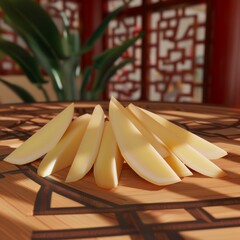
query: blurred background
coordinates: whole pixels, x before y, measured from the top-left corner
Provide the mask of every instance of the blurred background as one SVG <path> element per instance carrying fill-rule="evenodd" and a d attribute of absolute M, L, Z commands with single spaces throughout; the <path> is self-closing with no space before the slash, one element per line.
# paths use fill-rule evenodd
<path fill-rule="evenodd" d="M 135 59 L 118 69 L 109 78 L 103 92 L 98 96 L 97 100 L 108 100 L 112 95 L 121 100 L 135 101 L 142 100 L 164 102 L 182 102 L 216 104 L 235 107 L 240 106 L 240 1 L 234 0 L 132 0 L 120 13 L 109 22 L 103 36 L 101 36 L 87 53 L 82 56 L 80 64 L 80 69 L 85 69 L 94 62 L 94 57 L 109 49 L 119 45 L 143 31 L 144 35 L 136 40 L 116 61 L 116 63 L 127 58 Z M 37 0 L 36 2 L 49 14 L 60 32 L 64 31 L 64 25 L 62 15 L 63 11 L 67 17 L 70 31 L 78 32 L 80 41 L 84 43 L 88 41 L 89 37 L 99 25 L 112 11 L 128 2 L 124 0 Z M 42 92 L 28 80 L 18 63 L 10 56 L 3 51 L 0 57 L 0 77 L 11 84 L 15 84 L 21 86 L 32 94 L 36 101 L 46 101 Z M 4 6 L 0 13 L 0 29 L 1 39 L 16 43 L 26 49 L 26 43 L 12 27 L 6 24 Z M 0 82 L 0 103 L 20 102 L 24 101 L 5 84 Z M 54 101 L 59 100 L 53 85 L 49 82 L 44 85 L 49 97 L 48 101 Z M 76 87 L 81 88 L 83 77 L 80 73 L 76 78 Z M 48 79 L 46 72 L 42 74 Z"/>

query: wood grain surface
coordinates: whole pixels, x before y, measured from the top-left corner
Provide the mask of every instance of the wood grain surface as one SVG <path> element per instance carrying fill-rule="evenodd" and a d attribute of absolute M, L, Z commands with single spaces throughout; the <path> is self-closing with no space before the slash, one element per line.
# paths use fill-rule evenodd
<path fill-rule="evenodd" d="M 240 239 L 240 114 L 240 110 L 210 106 L 194 105 L 149 103 L 140 102 L 136 104 L 165 116 L 166 118 L 196 134 L 225 149 L 229 153 L 226 157 L 213 161 L 226 172 L 227 176 L 218 179 L 205 177 L 195 172 L 192 177 L 186 177 L 179 183 L 164 187 L 159 187 L 147 182 L 139 177 L 125 164 L 121 176 L 119 186 L 112 190 L 105 190 L 96 186 L 93 176 L 92 171 L 80 181 L 69 184 L 63 183 L 68 170 L 61 171 L 50 177 L 44 178 L 37 176 L 36 171 L 39 161 L 27 165 L 17 166 L 1 161 L 6 156 L 65 107 L 69 103 L 58 103 L 23 105 L 4 105 L 0 107 L 0 240 L 17 239 L 117 239 L 147 239 L 180 240 L 185 239 L 194 240 L 201 239 L 216 240 L 223 239 L 236 240 Z M 75 112 L 76 117 L 86 112 L 91 113 L 96 103 L 76 103 Z M 102 106 L 107 114 L 108 102 L 100 102 Z"/>

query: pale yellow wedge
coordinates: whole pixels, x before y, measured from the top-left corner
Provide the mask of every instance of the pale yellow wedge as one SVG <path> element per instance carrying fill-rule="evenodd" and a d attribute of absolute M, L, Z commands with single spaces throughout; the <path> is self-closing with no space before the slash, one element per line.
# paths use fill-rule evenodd
<path fill-rule="evenodd" d="M 49 151 L 56 145 L 63 135 L 71 122 L 73 117 L 74 111 L 74 104 L 72 103 L 40 129 L 23 143 L 9 155 L 3 160 L 12 164 L 21 165 L 29 163 L 39 158 L 45 154 Z"/>
<path fill-rule="evenodd" d="M 128 109 L 123 107 L 119 101 L 118 101 L 114 98 L 112 98 L 111 101 L 117 106 L 119 110 L 123 112 L 126 116 L 141 133 L 150 143 L 158 152 L 163 158 L 164 158 L 170 155 L 169 154 L 165 147 L 163 145 L 149 130 L 145 128 L 133 114 Z"/>
<path fill-rule="evenodd" d="M 211 177 L 220 177 L 226 174 L 216 165 L 189 145 L 181 141 L 181 138 L 177 136 L 173 133 L 164 127 L 159 123 L 148 115 L 143 111 L 137 107 L 133 105 L 129 106 L 129 108 L 142 123 L 165 143 L 173 153 L 189 167 L 194 170 L 204 175 Z"/>
<path fill-rule="evenodd" d="M 122 169 L 124 159 L 123 158 L 120 152 L 116 141 L 113 133 L 111 125 L 109 121 L 106 121 L 105 123 L 103 135 L 98 155 L 96 160 L 94 164 L 94 176 L 96 184 L 100 187 L 104 188 L 109 189 L 117 187 Z"/>
<path fill-rule="evenodd" d="M 128 108 L 124 108 L 116 99 L 112 98 L 111 100 L 115 103 L 119 110 L 123 111 L 123 112 L 134 125 L 142 134 L 157 151 L 166 161 L 179 177 L 183 177 L 192 175 L 191 171 L 172 153 L 171 153 L 169 149 L 167 152 L 167 146 L 163 146 L 163 144 L 160 139 L 159 139 L 151 132 L 146 128 L 144 126 Z"/>
<path fill-rule="evenodd" d="M 105 116 L 103 110 L 100 105 L 97 105 L 94 109 L 90 120 L 79 147 L 77 151 L 76 155 L 71 166 L 66 179 L 66 182 L 73 182 L 78 180 L 84 177 L 92 167 L 96 159 L 99 149 L 103 131 L 104 127 L 104 120 Z"/>
<path fill-rule="evenodd" d="M 141 110 L 158 122 L 163 126 L 174 133 L 176 135 L 182 139 L 187 143 L 198 151 L 206 157 L 206 158 L 211 159 L 217 159 L 225 156 L 227 153 L 226 151 L 213 144 L 198 136 L 182 128 L 162 117 L 154 113 L 141 108 Z"/>
<path fill-rule="evenodd" d="M 90 119 L 90 115 L 88 114 L 84 114 L 72 122 L 65 133 L 61 139 L 53 149 L 45 155 L 38 168 L 38 174 L 43 177 L 49 176 L 50 175 L 71 165 L 73 160 L 75 156 Z"/>
<path fill-rule="evenodd" d="M 193 174 L 183 163 L 169 148 L 169 157 L 168 155 L 165 159 L 166 161 L 169 165 L 175 172 L 179 177 L 184 177 L 193 175 Z"/>
<path fill-rule="evenodd" d="M 109 109 L 109 114 L 110 120 L 113 130 L 115 137 L 122 155 L 130 167 L 140 176 L 146 180 L 157 185 L 165 185 L 175 183 L 180 181 L 180 179 L 172 169 L 157 151 L 141 133 L 124 113 L 124 112 L 120 110 L 111 99 Z"/>

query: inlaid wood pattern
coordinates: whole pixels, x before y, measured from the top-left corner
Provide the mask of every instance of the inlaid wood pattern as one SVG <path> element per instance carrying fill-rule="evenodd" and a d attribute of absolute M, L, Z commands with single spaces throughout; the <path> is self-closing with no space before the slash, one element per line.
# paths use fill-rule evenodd
<path fill-rule="evenodd" d="M 240 137 L 240 110 L 199 105 L 165 104 L 142 102 L 138 103 L 145 108 L 163 115 L 164 117 L 225 149 L 229 153 L 226 157 L 213 161 L 226 172 L 228 176 L 218 179 L 205 177 L 194 172 L 193 176 L 184 178 L 182 182 L 165 187 L 159 187 L 147 182 L 139 177 L 125 164 L 124 165 L 119 185 L 115 190 L 105 190 L 96 186 L 92 172 L 79 181 L 71 184 L 65 184 L 64 179 L 67 173 L 67 169 L 46 178 L 39 177 L 36 172 L 39 161 L 22 166 L 16 166 L 0 161 L 0 234 L 2 240 L 13 239 L 107 239 L 164 239 L 168 240 L 201 239 L 239 239 L 240 233 L 240 153 L 239 149 Z M 63 109 L 69 103 L 50 103 L 52 104 L 12 105 L 0 106 L 0 160 L 1 160 L 26 139 Z M 96 103 L 76 103 L 75 116 L 87 112 L 91 113 Z M 108 106 L 106 102 L 101 103 L 107 115 Z"/>

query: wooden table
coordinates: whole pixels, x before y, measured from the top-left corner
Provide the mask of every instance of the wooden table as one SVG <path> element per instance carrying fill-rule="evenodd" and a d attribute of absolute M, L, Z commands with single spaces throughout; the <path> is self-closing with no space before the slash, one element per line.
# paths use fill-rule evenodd
<path fill-rule="evenodd" d="M 227 176 L 219 179 L 209 178 L 196 173 L 192 176 L 184 178 L 182 182 L 165 187 L 155 186 L 141 179 L 125 163 L 119 185 L 116 189 L 106 190 L 99 188 L 95 184 L 92 172 L 78 182 L 66 185 L 63 180 L 66 175 L 66 170 L 59 172 L 53 176 L 46 178 L 39 177 L 36 173 L 38 162 L 22 166 L 16 166 L 0 161 L 0 236 L 0 240 L 19 239 L 111 239 L 160 239 L 167 240 L 190 239 L 240 240 L 240 110 L 234 109 L 196 105 L 148 103 L 140 103 L 144 108 L 160 113 L 170 120 L 225 149 L 229 153 L 226 157 L 213 161 L 227 172 Z M 0 107 L 0 160 L 1 160 L 35 131 L 42 126 L 64 108 L 69 103 L 60 103 L 42 104 L 38 103 L 30 105 L 4 105 Z M 85 112 L 92 112 L 95 103 L 76 103 L 76 116 Z M 107 112 L 108 103 L 102 102 L 101 104 Z"/>

